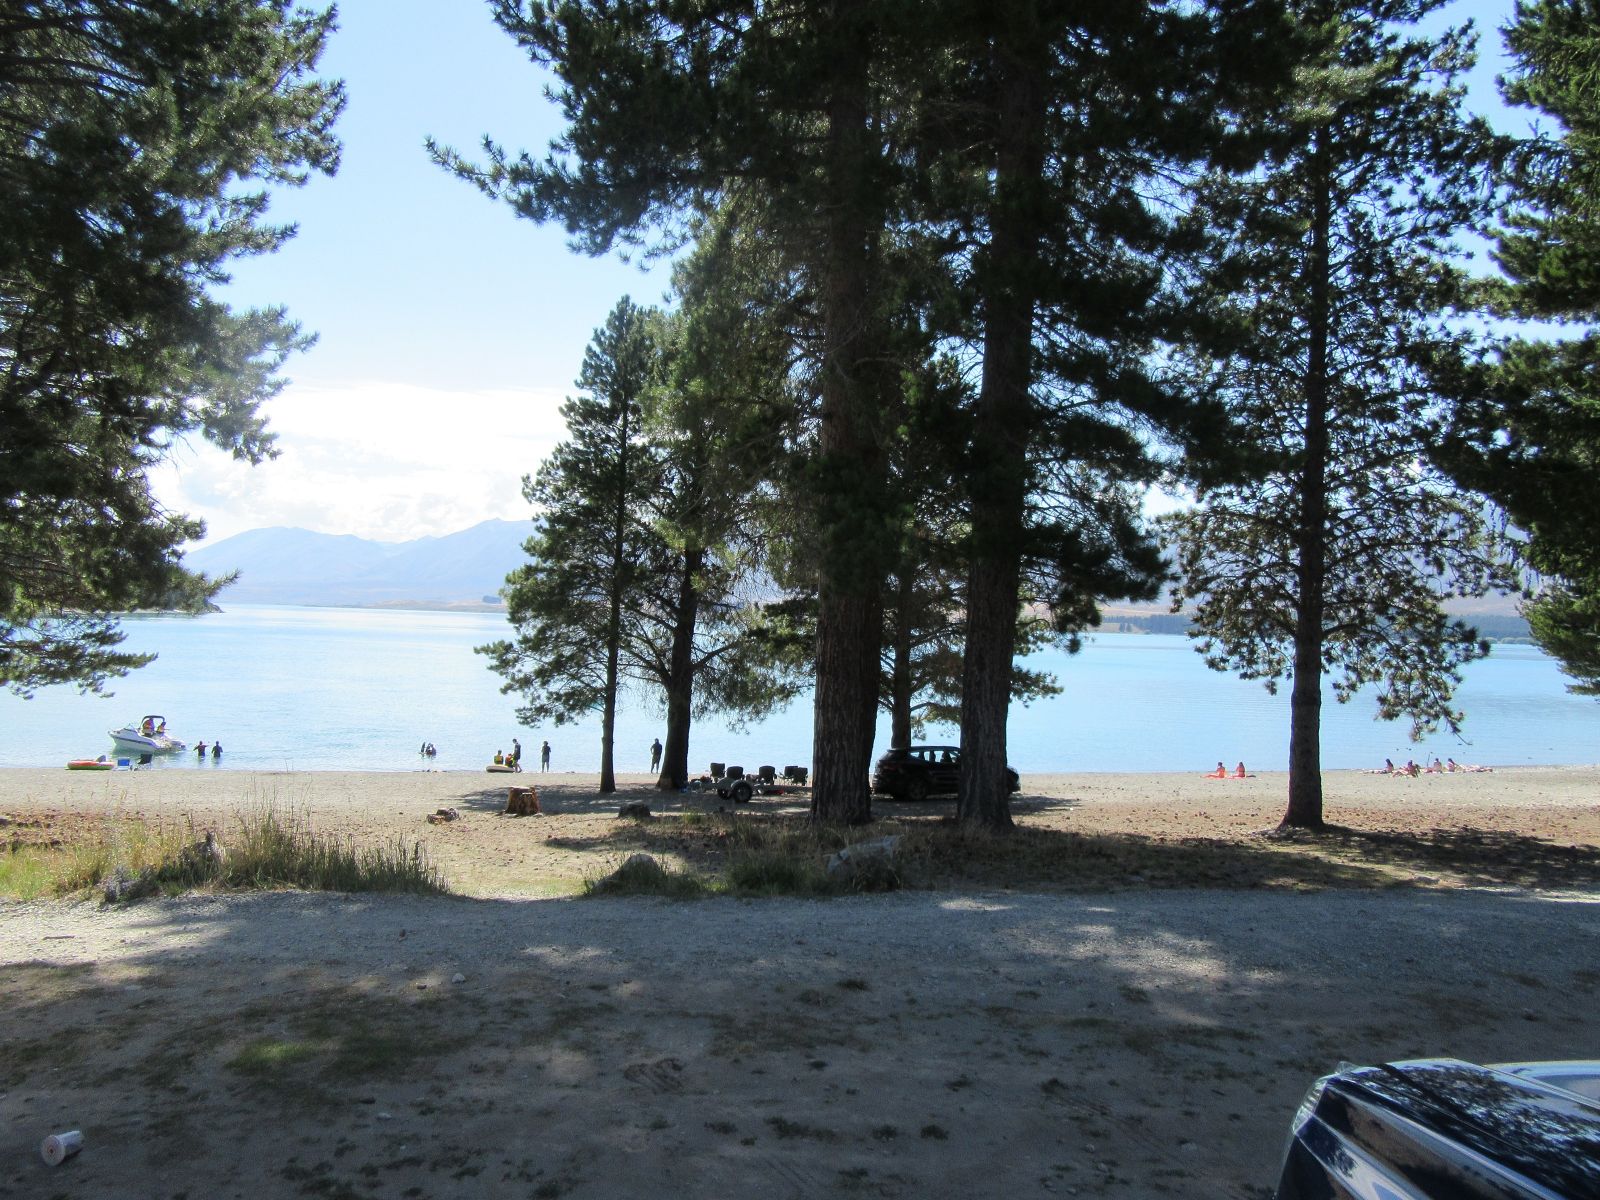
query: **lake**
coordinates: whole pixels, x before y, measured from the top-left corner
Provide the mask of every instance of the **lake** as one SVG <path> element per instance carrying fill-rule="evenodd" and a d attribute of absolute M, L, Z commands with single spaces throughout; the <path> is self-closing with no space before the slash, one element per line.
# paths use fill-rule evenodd
<path fill-rule="evenodd" d="M 472 647 L 505 636 L 508 626 L 498 614 L 237 605 L 204 617 L 148 616 L 127 619 L 127 648 L 160 655 L 152 665 L 113 685 L 111 700 L 61 688 L 41 690 L 31 701 L 0 695 L 0 766 L 49 766 L 112 751 L 107 732 L 147 713 L 164 713 L 175 737 L 224 743 L 222 762 L 197 764 L 192 755 L 159 762 L 164 770 L 416 770 L 422 741 L 436 744 L 440 769 L 477 769 L 519 735 L 528 761 L 548 738 L 554 771 L 598 771 L 599 717 L 560 727 L 518 728 L 515 703 Z M 1081 771 L 1202 771 L 1243 760 L 1251 770 L 1283 770 L 1287 766 L 1288 689 L 1273 697 L 1260 685 L 1210 671 L 1181 635 L 1099 634 L 1076 657 L 1053 651 L 1031 657 L 1028 664 L 1057 672 L 1065 692 L 1012 711 L 1008 733 L 1010 761 L 1023 773 Z M 1490 765 L 1593 763 L 1600 716 L 1595 700 L 1570 695 L 1555 662 L 1532 646 L 1497 645 L 1489 659 L 1468 667 L 1457 700 L 1468 716 L 1460 738 L 1443 732 L 1411 745 L 1405 724 L 1377 722 L 1369 695 L 1344 706 L 1327 701 L 1323 731 L 1324 766 L 1348 769 L 1434 755 Z M 714 760 L 747 766 L 810 764 L 811 704 L 809 696 L 742 732 L 713 717 L 696 723 L 689 760 L 695 770 Z M 625 696 L 618 721 L 618 771 L 645 771 L 651 739 L 663 733 L 661 709 L 645 696 Z M 955 741 L 953 730 L 935 730 L 922 740 Z M 878 753 L 888 745 L 887 720 L 879 725 Z"/>

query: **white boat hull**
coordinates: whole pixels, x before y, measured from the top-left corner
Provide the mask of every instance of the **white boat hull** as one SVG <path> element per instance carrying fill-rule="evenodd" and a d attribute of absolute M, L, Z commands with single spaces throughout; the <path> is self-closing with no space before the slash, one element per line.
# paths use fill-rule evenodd
<path fill-rule="evenodd" d="M 146 736 L 133 729 L 126 728 L 110 732 L 110 736 L 118 749 L 135 754 L 166 754 L 182 752 L 187 749 L 186 744 L 166 735 Z"/>

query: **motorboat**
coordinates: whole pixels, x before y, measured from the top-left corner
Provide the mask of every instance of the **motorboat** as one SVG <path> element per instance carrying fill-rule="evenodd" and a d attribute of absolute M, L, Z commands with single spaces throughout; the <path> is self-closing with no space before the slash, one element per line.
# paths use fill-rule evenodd
<path fill-rule="evenodd" d="M 120 750 L 136 754 L 167 754 L 185 751 L 188 745 L 166 734 L 166 719 L 158 714 L 150 714 L 117 730 L 111 731 L 109 735 Z"/>

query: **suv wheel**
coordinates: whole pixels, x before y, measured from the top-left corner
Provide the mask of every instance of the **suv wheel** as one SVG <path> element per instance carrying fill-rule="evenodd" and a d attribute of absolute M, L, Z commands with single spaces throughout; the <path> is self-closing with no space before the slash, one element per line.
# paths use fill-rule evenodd
<path fill-rule="evenodd" d="M 926 779 L 920 778 L 913 778 L 905 786 L 902 793 L 903 798 L 908 802 L 919 803 L 926 801 L 928 797 L 928 783 Z"/>

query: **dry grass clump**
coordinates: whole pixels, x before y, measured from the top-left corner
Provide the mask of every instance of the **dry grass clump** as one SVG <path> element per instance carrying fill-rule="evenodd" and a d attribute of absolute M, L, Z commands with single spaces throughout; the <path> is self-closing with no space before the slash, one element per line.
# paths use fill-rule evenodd
<path fill-rule="evenodd" d="M 818 826 L 798 817 L 758 817 L 692 813 L 642 826 L 620 828 L 611 835 L 615 843 L 665 855 L 679 865 L 663 869 L 666 879 L 641 867 L 636 873 L 627 862 L 615 875 L 585 882 L 584 894 L 730 895 L 744 897 L 828 897 L 868 890 L 893 890 L 904 883 L 898 867 L 875 863 L 844 878 L 831 878 L 825 868 L 828 857 L 847 846 L 897 831 L 887 823 L 862 827 Z"/>
<path fill-rule="evenodd" d="M 308 815 L 287 815 L 269 804 L 238 815 L 226 858 L 213 875 L 222 886 L 238 890 L 288 888 L 350 892 L 396 892 L 446 894 L 449 889 L 419 842 L 398 836 L 380 845 L 362 845 L 350 837 L 341 839 L 315 832 Z M 177 869 L 206 871 L 203 862 L 197 866 L 180 862 Z"/>
<path fill-rule="evenodd" d="M 419 843 L 398 837 L 376 847 L 316 832 L 307 814 L 295 814 L 267 801 L 238 813 L 216 842 L 221 852 L 207 849 L 205 836 L 187 819 L 180 823 L 114 816 L 100 820 L 82 820 L 28 842 L 17 840 L 0 859 L 0 894 L 18 899 L 67 896 L 104 888 L 108 899 L 129 900 L 155 894 L 175 894 L 192 889 L 241 890 L 295 889 L 358 892 L 448 893 L 448 886 Z"/>
<path fill-rule="evenodd" d="M 751 896 L 831 896 L 849 889 L 827 875 L 824 869 L 826 858 L 854 840 L 849 831 L 835 827 L 813 825 L 803 819 L 785 818 L 755 820 L 739 818 L 728 821 L 728 855 L 722 878 L 726 890 L 732 894 Z"/>
<path fill-rule="evenodd" d="M 890 890 L 902 884 L 898 869 L 876 863 L 845 878 L 831 878 L 824 867 L 829 856 L 846 846 L 881 835 L 881 831 L 814 826 L 798 818 L 735 818 L 724 814 L 692 814 L 616 831 L 611 840 L 667 856 L 675 865 L 665 867 L 647 854 L 634 854 L 612 875 L 584 880 L 584 896 L 659 895 L 681 899 L 723 894 L 742 897 L 827 897 L 867 890 Z"/>

